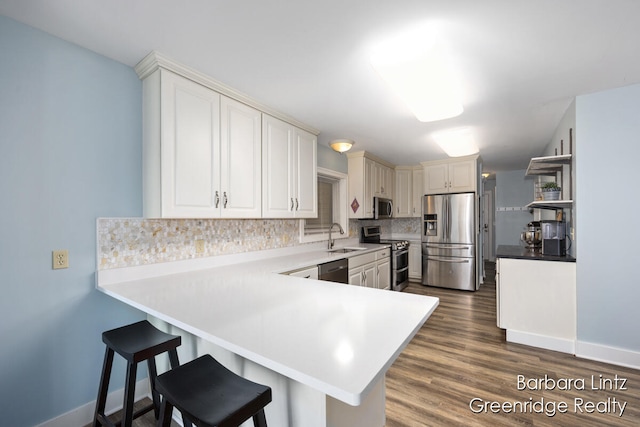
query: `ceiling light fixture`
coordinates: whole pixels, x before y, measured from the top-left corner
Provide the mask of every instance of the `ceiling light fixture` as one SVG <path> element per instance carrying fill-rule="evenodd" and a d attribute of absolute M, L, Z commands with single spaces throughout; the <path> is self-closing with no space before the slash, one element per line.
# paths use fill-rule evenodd
<path fill-rule="evenodd" d="M 352 147 L 355 143 L 353 140 L 347 139 L 337 139 L 330 142 L 329 141 L 329 146 L 335 151 L 341 154 L 351 149 Z"/>
<path fill-rule="evenodd" d="M 464 112 L 460 97 L 459 85 L 444 49 L 438 39 L 435 29 L 431 26 L 421 26 L 410 30 L 395 37 L 373 49 L 370 60 L 374 68 L 382 78 L 403 101 L 420 121 L 425 122 L 440 120 L 457 116 Z"/>
<path fill-rule="evenodd" d="M 472 131 L 468 128 L 460 128 L 456 129 L 438 132 L 433 134 L 433 138 L 449 157 L 457 157 L 474 154 L 480 152 L 473 138 Z"/>

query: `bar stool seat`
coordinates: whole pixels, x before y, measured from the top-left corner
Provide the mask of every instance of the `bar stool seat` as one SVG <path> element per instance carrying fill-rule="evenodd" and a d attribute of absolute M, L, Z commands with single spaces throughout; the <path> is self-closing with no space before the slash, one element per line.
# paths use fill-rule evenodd
<path fill-rule="evenodd" d="M 177 408 L 182 414 L 183 419 L 187 419 L 199 427 L 236 427 L 253 416 L 254 427 L 267 427 L 266 420 L 264 413 L 264 408 L 272 399 L 272 392 L 270 387 L 252 382 L 235 374 L 226 368 L 209 355 L 205 355 L 167 372 L 157 377 L 156 388 L 162 396 L 159 425 L 165 427 L 170 426 L 173 407 Z"/>
<path fill-rule="evenodd" d="M 154 409 L 156 420 L 159 416 L 160 399 L 155 387 L 155 382 L 157 375 L 155 356 L 168 352 L 170 364 L 172 368 L 179 366 L 178 356 L 176 348 L 181 344 L 181 337 L 168 334 L 159 330 L 145 320 L 129 325 L 103 332 L 102 339 L 106 346 L 105 355 L 95 412 L 93 426 L 109 426 L 120 425 L 124 427 L 130 427 L 134 419 Z M 127 366 L 123 412 L 122 422 L 113 423 L 104 413 L 114 355 L 115 351 L 126 360 Z M 140 409 L 134 413 L 133 409 L 137 368 L 137 363 L 147 360 L 150 385 L 153 403 Z"/>

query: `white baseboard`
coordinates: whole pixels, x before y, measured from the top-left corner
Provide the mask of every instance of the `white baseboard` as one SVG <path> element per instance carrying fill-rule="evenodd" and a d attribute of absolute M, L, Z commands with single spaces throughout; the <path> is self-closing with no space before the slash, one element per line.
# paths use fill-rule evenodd
<path fill-rule="evenodd" d="M 636 369 L 640 369 L 640 352 L 598 344 L 581 341 L 577 341 L 576 346 L 576 356 L 583 358 L 612 364 Z"/>
<path fill-rule="evenodd" d="M 552 350 L 571 354 L 575 354 L 575 340 L 552 337 L 530 333 L 511 330 L 506 330 L 506 341 Z"/>
<path fill-rule="evenodd" d="M 92 423 L 95 410 L 96 401 L 92 401 L 66 413 L 38 425 L 37 427 L 58 427 L 83 426 Z M 105 414 L 109 415 L 123 408 L 124 398 L 124 388 L 123 388 L 108 394 L 105 409 Z M 139 400 L 145 397 L 151 396 L 148 378 L 136 382 L 135 395 L 135 401 Z"/>

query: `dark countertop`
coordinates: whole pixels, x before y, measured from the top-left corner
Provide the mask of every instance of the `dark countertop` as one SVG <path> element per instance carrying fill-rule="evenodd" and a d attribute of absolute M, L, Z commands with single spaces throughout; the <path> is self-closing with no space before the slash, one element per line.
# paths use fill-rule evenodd
<path fill-rule="evenodd" d="M 498 258 L 527 259 L 534 260 L 569 262 L 576 262 L 576 258 L 569 255 L 565 256 L 558 256 L 544 255 L 539 251 L 531 251 L 521 246 L 503 245 L 499 245 L 497 249 L 496 256 Z"/>

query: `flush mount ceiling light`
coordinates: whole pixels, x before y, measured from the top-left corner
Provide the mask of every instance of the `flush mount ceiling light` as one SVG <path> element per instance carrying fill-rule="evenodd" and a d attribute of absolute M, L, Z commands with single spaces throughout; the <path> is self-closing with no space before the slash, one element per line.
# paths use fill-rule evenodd
<path fill-rule="evenodd" d="M 434 133 L 433 137 L 441 148 L 442 148 L 449 157 L 458 157 L 478 153 L 479 150 L 473 138 L 472 131 L 468 128 L 460 128 Z"/>
<path fill-rule="evenodd" d="M 379 45 L 372 50 L 371 61 L 374 68 L 381 77 L 404 102 L 419 120 L 423 122 L 429 122 L 457 116 L 463 112 L 463 107 L 460 100 L 460 89 L 452 68 L 442 45 L 438 40 L 436 29 L 432 26 L 421 26 L 410 30 L 395 37 Z"/>
<path fill-rule="evenodd" d="M 329 146 L 335 151 L 341 153 L 345 152 L 351 149 L 351 147 L 356 143 L 352 140 L 348 139 L 337 139 L 330 142 L 329 141 Z"/>

